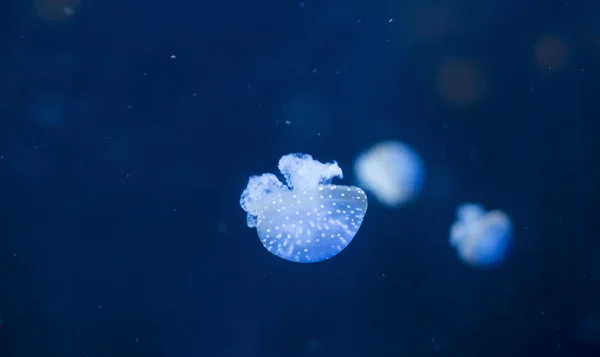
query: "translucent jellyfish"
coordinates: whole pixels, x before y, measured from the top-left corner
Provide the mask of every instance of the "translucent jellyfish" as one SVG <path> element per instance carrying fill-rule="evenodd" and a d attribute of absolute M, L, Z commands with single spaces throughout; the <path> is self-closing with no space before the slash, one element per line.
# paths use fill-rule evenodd
<path fill-rule="evenodd" d="M 459 258 L 466 264 L 483 267 L 493 267 L 502 262 L 509 248 L 512 234 L 512 224 L 508 216 L 503 212 L 494 210 L 487 213 L 481 205 L 468 203 L 458 206 L 457 211 L 457 219 L 451 227 L 449 243 L 457 250 Z"/>
<path fill-rule="evenodd" d="M 379 202 L 389 207 L 396 207 L 416 197 L 420 191 L 423 179 L 423 165 L 419 156 L 414 150 L 402 143 L 395 141 L 385 141 L 377 144 L 359 156 L 355 163 L 354 169 L 360 185 L 373 194 Z"/>
<path fill-rule="evenodd" d="M 368 204 L 366 194 L 359 187 L 335 185 L 330 183 L 334 177 L 343 178 L 342 169 L 335 163 L 322 163 L 305 154 L 287 154 L 279 160 L 278 168 L 285 178 L 286 186 L 274 175 L 269 173 L 250 177 L 248 184 L 241 196 L 240 205 L 247 213 L 247 223 L 250 228 L 256 227 L 261 242 L 268 251 L 286 260 L 303 263 L 312 263 L 326 260 L 340 253 L 352 240 L 358 231 L 366 213 Z"/>

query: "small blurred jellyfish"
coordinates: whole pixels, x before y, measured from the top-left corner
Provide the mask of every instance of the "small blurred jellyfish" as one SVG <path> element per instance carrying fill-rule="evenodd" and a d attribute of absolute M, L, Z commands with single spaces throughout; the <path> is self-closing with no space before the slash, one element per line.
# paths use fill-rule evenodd
<path fill-rule="evenodd" d="M 361 186 L 372 193 L 379 202 L 389 207 L 397 207 L 416 197 L 421 190 L 423 179 L 423 165 L 420 156 L 410 147 L 400 142 L 394 141 L 385 141 L 377 144 L 359 156 L 354 165 L 355 173 Z"/>
<path fill-rule="evenodd" d="M 512 225 L 508 216 L 503 212 L 497 210 L 486 212 L 481 205 L 467 203 L 458 206 L 456 214 L 458 218 L 451 227 L 449 241 L 451 246 L 456 249 L 459 257 L 465 264 L 482 267 L 496 267 L 504 258 L 510 245 L 512 230 Z"/>
<path fill-rule="evenodd" d="M 287 154 L 279 160 L 278 168 L 287 181 L 285 186 L 275 175 L 270 173 L 250 177 L 248 184 L 240 199 L 240 205 L 247 213 L 247 225 L 252 228 L 256 227 L 260 240 L 267 250 L 281 258 L 294 262 L 311 263 L 326 260 L 340 253 L 352 240 L 360 228 L 368 206 L 366 194 L 359 187 L 334 185 L 329 183 L 335 177 L 343 178 L 342 170 L 336 162 L 330 163 L 322 163 L 305 154 Z"/>

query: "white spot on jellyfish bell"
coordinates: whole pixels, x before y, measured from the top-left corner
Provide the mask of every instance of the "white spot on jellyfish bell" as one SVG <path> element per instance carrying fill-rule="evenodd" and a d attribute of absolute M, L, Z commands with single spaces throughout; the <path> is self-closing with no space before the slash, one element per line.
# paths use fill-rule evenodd
<path fill-rule="evenodd" d="M 267 250 L 283 259 L 303 263 L 313 263 L 328 259 L 338 254 L 350 243 L 360 228 L 368 206 L 366 194 L 359 187 L 335 185 L 330 183 L 334 177 L 342 178 L 342 171 L 336 163 L 322 163 L 305 154 L 288 154 L 281 158 L 278 166 L 280 171 L 285 177 L 287 185 L 282 184 L 275 175 L 268 173 L 258 176 L 252 176 L 240 199 L 240 205 L 247 213 L 247 223 L 249 227 L 256 227 L 260 240 Z"/>
<path fill-rule="evenodd" d="M 457 251 L 459 257 L 465 264 L 482 267 L 494 267 L 502 262 L 509 248 L 512 234 L 512 224 L 508 216 L 503 212 L 497 210 L 486 212 L 480 204 L 465 204 L 459 205 L 457 209 L 457 219 L 451 227 L 449 242 Z"/>

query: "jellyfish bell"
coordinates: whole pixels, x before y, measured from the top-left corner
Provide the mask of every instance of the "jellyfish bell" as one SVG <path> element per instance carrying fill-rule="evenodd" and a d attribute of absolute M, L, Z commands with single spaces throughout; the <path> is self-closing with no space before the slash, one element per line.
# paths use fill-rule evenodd
<path fill-rule="evenodd" d="M 457 209 L 457 219 L 451 227 L 449 244 L 456 249 L 460 260 L 469 265 L 487 268 L 497 267 L 505 258 L 510 246 L 512 235 L 512 224 L 509 217 L 503 212 L 495 210 L 486 212 L 482 206 L 477 204 L 462 204 Z"/>
<path fill-rule="evenodd" d="M 355 162 L 354 169 L 360 185 L 375 196 L 378 201 L 387 207 L 397 207 L 416 197 L 420 192 L 423 180 L 423 164 L 421 158 L 412 148 L 398 141 L 384 141 L 375 145 L 360 155 Z"/>
<path fill-rule="evenodd" d="M 305 154 L 287 154 L 280 159 L 278 167 L 285 178 L 286 184 L 281 183 L 275 175 L 268 173 L 258 176 L 252 176 L 240 199 L 240 205 L 247 213 L 247 225 L 252 228 L 256 227 L 259 238 L 267 250 L 283 259 L 303 263 L 312 263 L 326 260 L 340 253 L 352 240 L 360 228 L 368 206 L 367 198 L 363 190 L 357 187 L 331 184 L 331 180 L 336 177 L 342 178 L 342 171 L 336 163 L 322 163 Z"/>

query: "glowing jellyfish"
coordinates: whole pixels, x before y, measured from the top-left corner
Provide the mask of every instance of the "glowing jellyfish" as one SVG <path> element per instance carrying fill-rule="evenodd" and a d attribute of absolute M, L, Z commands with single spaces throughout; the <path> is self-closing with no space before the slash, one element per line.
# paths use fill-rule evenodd
<path fill-rule="evenodd" d="M 416 197 L 420 191 L 423 179 L 423 164 L 418 154 L 411 148 L 397 141 L 388 141 L 379 143 L 359 156 L 355 163 L 354 169 L 360 185 L 373 194 L 378 201 L 389 207 L 396 207 Z"/>
<path fill-rule="evenodd" d="M 367 198 L 363 190 L 357 187 L 329 184 L 334 177 L 342 178 L 342 171 L 336 162 L 330 163 L 322 163 L 305 154 L 287 154 L 280 159 L 278 166 L 286 181 L 287 185 L 282 184 L 275 175 L 269 173 L 250 177 L 248 184 L 241 196 L 240 205 L 247 213 L 247 223 L 249 227 L 256 227 L 260 240 L 267 250 L 283 259 L 303 263 L 313 263 L 328 259 L 340 253 L 353 239 L 360 227 L 367 209 Z"/>
<path fill-rule="evenodd" d="M 482 206 L 477 204 L 462 204 L 457 209 L 457 221 L 451 226 L 449 244 L 456 249 L 459 257 L 464 263 L 471 265 L 485 267 L 493 267 L 500 263 L 504 258 L 510 245 L 512 230 L 512 225 L 508 216 L 503 212 L 494 210 L 486 212 Z"/>

